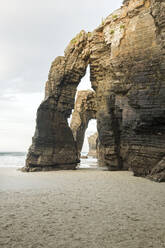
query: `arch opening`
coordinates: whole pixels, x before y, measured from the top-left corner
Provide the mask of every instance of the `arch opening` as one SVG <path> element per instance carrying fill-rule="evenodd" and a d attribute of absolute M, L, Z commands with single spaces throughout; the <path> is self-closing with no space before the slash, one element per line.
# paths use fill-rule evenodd
<path fill-rule="evenodd" d="M 70 128 L 72 118 L 72 114 L 73 114 L 77 98 L 79 90 L 80 91 L 88 91 L 86 90 L 94 91 L 94 88 L 93 90 L 92 85 L 90 79 L 90 65 L 88 65 L 86 71 L 86 73 L 79 83 L 76 90 L 74 104 L 74 109 L 73 107 L 72 112 L 67 120 L 67 121 Z"/>
<path fill-rule="evenodd" d="M 88 42 L 88 34 L 83 31 L 82 30 L 76 39 L 76 45 L 72 40 L 65 50 L 64 56 L 60 56 L 55 59 L 52 64 L 49 72 L 48 81 L 46 82 L 45 93 L 45 98 L 39 107 L 37 112 L 36 127 L 35 133 L 32 140 L 32 144 L 27 155 L 25 171 L 31 171 L 59 169 L 75 169 L 80 159 L 80 154 L 84 139 L 85 132 L 89 121 L 96 118 L 96 94 L 91 88 L 91 84 L 89 79 L 89 61 L 90 49 L 85 49 Z M 67 119 L 72 115 L 70 127 L 69 127 Z M 84 89 L 80 91 L 76 90 Z"/>
<path fill-rule="evenodd" d="M 96 115 L 97 111 L 96 106 L 96 94 L 94 90 L 92 88 L 91 83 L 89 77 L 89 66 L 88 66 L 86 74 L 79 84 L 77 88 L 77 91 L 75 97 L 74 112 L 73 110 L 72 115 L 69 121 L 70 123 L 70 127 L 72 131 L 77 148 L 78 153 L 78 157 L 81 162 L 80 161 L 80 166 L 85 166 L 89 165 L 89 161 L 85 161 L 84 159 L 88 159 L 89 146 L 91 146 L 87 143 L 89 142 L 88 138 L 92 135 L 97 132 L 97 126 Z M 89 157 L 91 157 L 95 156 L 95 160 L 96 160 L 96 147 L 95 149 L 95 155 L 94 154 Z M 95 161 L 92 162 L 96 164 L 96 161 Z"/>
<path fill-rule="evenodd" d="M 97 135 L 98 137 L 97 130 L 97 120 L 95 119 L 91 119 L 88 124 L 86 131 L 85 130 L 85 135 L 83 144 L 81 152 L 80 163 L 78 166 L 78 169 L 94 169 L 98 168 L 97 151 Z"/>
<path fill-rule="evenodd" d="M 90 137 L 97 133 L 97 120 L 95 119 L 91 119 L 88 124 L 88 126 L 85 132 L 85 135 L 83 144 L 81 152 L 81 156 L 86 155 L 90 156 L 90 148 L 89 141 L 90 143 L 89 139 Z M 93 143 L 93 145 L 97 145 L 95 144 Z M 95 147 L 92 148 L 95 149 Z"/>

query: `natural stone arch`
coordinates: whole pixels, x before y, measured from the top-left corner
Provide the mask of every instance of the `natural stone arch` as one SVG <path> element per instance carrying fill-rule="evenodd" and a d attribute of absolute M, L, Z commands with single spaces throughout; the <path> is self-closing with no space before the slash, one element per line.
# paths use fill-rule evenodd
<path fill-rule="evenodd" d="M 79 159 L 77 151 L 77 147 L 73 137 L 72 132 L 68 125 L 67 121 L 74 107 L 75 96 L 76 94 L 76 89 L 83 76 L 85 75 L 87 66 L 89 62 L 89 49 L 87 49 L 88 36 L 85 31 L 81 31 L 69 44 L 65 51 L 65 55 L 62 57 L 57 57 L 52 64 L 50 70 L 45 90 L 45 98 L 39 107 L 37 113 L 36 127 L 35 134 L 32 141 L 33 141 L 28 153 L 26 161 L 26 166 L 24 169 L 27 171 L 45 170 L 54 169 L 74 169 L 76 166 Z"/>
<path fill-rule="evenodd" d="M 74 106 L 74 100 L 77 86 L 84 75 L 88 64 L 90 64 L 90 79 L 92 86 L 96 93 L 97 109 L 98 148 L 99 152 L 99 160 L 111 170 L 128 169 L 130 166 L 136 176 L 147 176 L 157 181 L 161 181 L 165 180 L 165 165 L 164 161 L 165 155 L 165 83 L 165 6 L 163 1 L 159 0 L 144 0 L 140 1 L 130 0 L 124 2 L 124 6 L 114 12 L 105 19 L 100 26 L 91 33 L 86 34 L 83 30 L 76 38 L 71 41 L 65 52 L 64 57 L 58 57 L 52 65 L 46 87 L 46 98 L 41 104 L 38 110 L 36 131 L 27 158 L 25 170 L 27 171 L 35 169 L 62 168 L 75 168 L 79 158 L 76 145 L 71 130 L 68 126 L 67 119 L 69 117 Z"/>
<path fill-rule="evenodd" d="M 97 108 L 96 101 L 96 96 L 95 92 L 90 90 L 85 90 L 87 91 L 78 91 L 77 97 L 75 105 L 73 114 L 72 115 L 71 125 L 70 126 L 73 133 L 74 138 L 76 142 L 77 146 L 78 154 L 79 159 L 80 157 L 80 156 L 84 140 L 85 132 L 88 126 L 89 121 L 92 119 L 96 119 Z"/>

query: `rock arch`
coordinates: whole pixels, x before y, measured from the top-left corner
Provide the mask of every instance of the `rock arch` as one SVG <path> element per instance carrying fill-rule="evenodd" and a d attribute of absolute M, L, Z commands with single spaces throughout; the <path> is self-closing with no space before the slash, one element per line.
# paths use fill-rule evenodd
<path fill-rule="evenodd" d="M 77 95 L 77 99 L 75 105 L 74 111 L 72 115 L 71 125 L 70 126 L 75 140 L 77 145 L 78 155 L 79 159 L 82 148 L 83 145 L 85 132 L 88 126 L 89 121 L 92 119 L 96 119 L 97 108 L 96 101 L 96 96 L 95 92 L 90 90 L 85 90 L 87 91 L 79 91 Z"/>
<path fill-rule="evenodd" d="M 76 89 L 82 77 L 85 75 L 87 66 L 89 62 L 89 52 L 87 48 L 88 36 L 85 31 L 81 31 L 70 43 L 66 49 L 64 57 L 57 57 L 53 62 L 51 66 L 45 90 L 45 98 L 39 107 L 37 112 L 36 129 L 35 134 L 33 138 L 32 143 L 27 156 L 25 170 L 30 171 L 56 169 L 74 169 L 79 159 L 76 144 L 73 137 L 72 132 L 68 125 L 67 121 L 74 107 Z"/>
<path fill-rule="evenodd" d="M 98 132 L 98 144 L 100 161 L 111 170 L 126 169 L 131 166 L 135 176 L 147 176 L 157 181 L 161 181 L 165 180 L 165 81 L 165 6 L 163 1 L 159 0 L 144 0 L 138 1 L 131 0 L 124 1 L 124 5 L 105 19 L 100 26 L 91 33 L 86 33 L 82 31 L 72 40 L 67 48 L 63 57 L 56 58 L 51 67 L 46 88 L 45 98 L 38 109 L 36 129 L 32 144 L 28 152 L 25 169 L 27 171 L 44 169 L 71 168 L 75 168 L 79 158 L 77 147 L 70 128 L 68 127 L 67 120 L 74 106 L 75 95 L 77 86 L 84 75 L 88 64 L 90 64 L 90 76 L 92 87 L 95 91 L 96 95 L 97 111 L 96 115 Z"/>

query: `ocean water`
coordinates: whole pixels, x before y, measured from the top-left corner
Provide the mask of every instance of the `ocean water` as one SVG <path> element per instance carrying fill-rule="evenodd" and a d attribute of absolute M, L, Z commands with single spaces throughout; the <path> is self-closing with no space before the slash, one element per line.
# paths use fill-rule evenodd
<path fill-rule="evenodd" d="M 88 158 L 81 158 L 80 161 L 81 161 L 79 165 L 78 164 L 78 168 L 97 168 L 97 158 L 94 158 L 90 156 L 86 157 Z M 87 152 L 83 152 L 82 151 L 81 156 L 87 156 Z"/>
<path fill-rule="evenodd" d="M 26 153 L 24 152 L 0 152 L 0 167 L 19 167 L 19 168 L 24 166 L 25 164 Z"/>
<path fill-rule="evenodd" d="M 24 152 L 0 152 L 0 167 L 15 167 L 20 168 L 24 166 L 25 165 L 26 153 Z M 92 157 L 87 157 L 89 158 L 81 158 L 81 161 L 79 165 L 78 164 L 78 168 L 97 168 L 97 159 Z M 82 156 L 86 156 L 87 154 L 86 152 L 82 152 Z"/>

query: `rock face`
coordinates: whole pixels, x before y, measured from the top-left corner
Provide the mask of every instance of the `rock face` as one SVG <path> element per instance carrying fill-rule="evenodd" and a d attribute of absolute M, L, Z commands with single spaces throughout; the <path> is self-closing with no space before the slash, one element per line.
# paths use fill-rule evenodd
<path fill-rule="evenodd" d="M 96 158 L 97 156 L 97 145 L 98 133 L 97 132 L 95 133 L 89 137 L 88 138 L 89 149 L 88 156 L 91 156 Z"/>
<path fill-rule="evenodd" d="M 70 43 L 68 47 L 66 48 L 64 57 L 57 57 L 52 64 L 49 74 L 48 81 L 46 82 L 45 95 L 45 99 L 41 104 L 37 112 L 37 122 L 35 134 L 32 141 L 32 145 L 30 148 L 27 156 L 26 165 L 23 170 L 28 171 L 59 169 L 74 169 L 79 161 L 76 143 L 75 143 L 72 132 L 68 125 L 67 121 L 74 107 L 74 104 L 76 89 L 81 79 L 85 75 L 88 62 L 89 53 L 88 55 L 85 49 L 87 44 L 88 36 L 83 30 Z"/>
<path fill-rule="evenodd" d="M 96 106 L 96 101 L 95 92 L 90 90 L 86 90 L 88 91 L 79 91 L 77 95 L 77 99 L 75 105 L 74 111 L 72 115 L 71 125 L 70 125 L 76 144 L 77 144 L 78 156 L 80 159 L 80 155 L 82 148 L 84 140 L 85 132 L 88 126 L 89 121 L 92 119 L 96 119 L 96 111 L 97 113 Z"/>
<path fill-rule="evenodd" d="M 98 131 L 98 154 L 100 163 L 106 166 L 111 170 L 118 170 L 132 168 L 135 176 L 147 176 L 157 181 L 161 181 L 165 180 L 165 166 L 164 162 L 165 154 L 165 3 L 161 0 L 130 0 L 124 2 L 122 7 L 106 18 L 98 28 L 91 33 L 86 33 L 83 31 L 72 40 L 65 51 L 65 56 L 56 58 L 51 67 L 47 84 L 46 85 L 46 95 L 45 99 L 39 108 L 37 116 L 37 125 L 33 143 L 29 151 L 25 169 L 30 170 L 32 168 L 61 167 L 64 163 L 67 168 L 74 167 L 79 159 L 79 151 L 81 147 L 77 149 L 77 146 L 70 129 L 67 125 L 67 118 L 69 117 L 74 106 L 74 100 L 77 86 L 84 75 L 88 64 L 90 65 L 90 75 L 92 86 L 95 91 L 95 96 L 97 108 L 96 116 Z M 67 138 L 65 142 L 65 135 Z"/>

